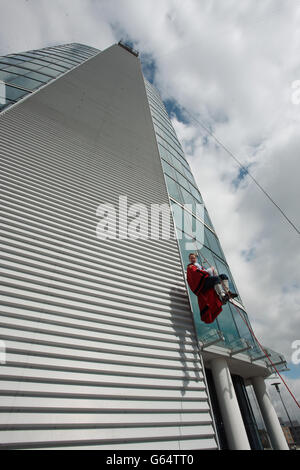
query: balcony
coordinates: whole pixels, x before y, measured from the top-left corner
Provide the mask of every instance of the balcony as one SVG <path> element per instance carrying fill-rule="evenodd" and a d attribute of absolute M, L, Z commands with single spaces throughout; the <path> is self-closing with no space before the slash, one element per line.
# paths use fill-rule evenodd
<path fill-rule="evenodd" d="M 266 355 L 254 340 L 251 345 L 248 338 L 240 338 L 229 341 L 225 337 L 223 332 L 219 330 L 210 328 L 202 335 L 198 336 L 199 348 L 204 359 L 208 361 L 218 356 L 225 356 L 231 365 L 231 371 L 240 375 L 246 378 L 257 375 L 261 375 L 267 377 L 276 372 L 275 367 L 280 372 L 288 371 L 287 362 L 283 355 L 267 347 L 263 346 Z"/>

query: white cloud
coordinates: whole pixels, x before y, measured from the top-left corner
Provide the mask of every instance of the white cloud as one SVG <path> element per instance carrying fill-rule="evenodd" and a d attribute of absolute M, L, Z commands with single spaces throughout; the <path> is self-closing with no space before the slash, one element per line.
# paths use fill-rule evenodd
<path fill-rule="evenodd" d="M 300 227 L 299 202 L 299 189 L 300 107 L 291 103 L 292 82 L 300 79 L 299 47 L 300 43 L 300 4 L 291 0 L 276 2 L 269 0 L 186 1 L 166 0 L 160 2 L 145 0 L 50 0 L 1 0 L 0 53 L 4 54 L 64 42 L 81 42 L 103 49 L 127 34 L 141 51 L 152 55 L 156 63 L 156 83 L 164 98 L 171 97 L 212 127 L 215 133 L 251 170 L 257 179 L 295 223 Z M 203 141 L 204 131 L 194 124 L 184 125 L 173 119 L 174 125 L 187 151 L 187 155 L 204 198 L 255 330 L 264 344 L 284 353 L 290 359 L 292 341 L 300 338 L 300 260 L 299 237 L 289 226 L 278 212 L 248 178 L 236 188 L 231 182 L 238 176 L 238 169 L 228 155 L 210 139 L 207 146 Z M 245 253 L 252 253 L 247 261 Z"/>

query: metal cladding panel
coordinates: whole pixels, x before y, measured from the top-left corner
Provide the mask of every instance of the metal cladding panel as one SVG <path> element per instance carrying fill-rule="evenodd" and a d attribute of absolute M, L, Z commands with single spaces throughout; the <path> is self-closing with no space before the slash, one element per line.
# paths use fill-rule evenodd
<path fill-rule="evenodd" d="M 6 343 L 6 363 L 0 366 L 0 437 L 3 448 L 91 448 L 138 449 L 142 448 L 199 449 L 217 448 L 206 388 L 176 240 L 118 239 L 104 241 L 96 237 L 97 218 L 96 209 L 100 203 L 119 204 L 119 195 L 128 196 L 128 204 L 143 203 L 150 210 L 150 204 L 169 203 L 142 76 L 138 59 L 119 46 L 113 46 L 14 106 L 0 116 L 0 155 L 2 171 L 1 296 L 0 339 Z"/>

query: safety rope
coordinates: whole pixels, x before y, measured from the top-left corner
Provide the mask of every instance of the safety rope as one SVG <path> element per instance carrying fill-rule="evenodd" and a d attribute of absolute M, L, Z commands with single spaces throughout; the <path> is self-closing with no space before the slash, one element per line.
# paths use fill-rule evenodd
<path fill-rule="evenodd" d="M 254 340 L 256 341 L 264 355 L 269 361 L 271 365 L 279 377 L 289 393 L 298 407 L 300 409 L 300 405 L 296 398 L 288 386 L 286 382 L 271 359 L 269 355 L 260 342 L 257 338 L 252 328 L 245 319 L 244 317 L 237 306 L 231 301 L 230 300 L 231 305 L 233 305 L 247 327 Z M 200 254 L 200 250 L 197 249 L 197 253 L 200 259 L 202 265 L 203 261 L 209 265 L 211 264 L 208 261 L 204 256 L 205 255 Z"/>

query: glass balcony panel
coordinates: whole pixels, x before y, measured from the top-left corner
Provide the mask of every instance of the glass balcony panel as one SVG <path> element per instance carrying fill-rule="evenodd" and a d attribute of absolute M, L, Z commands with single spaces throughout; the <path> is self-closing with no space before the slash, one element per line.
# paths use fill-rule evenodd
<path fill-rule="evenodd" d="M 208 347 L 216 344 L 220 345 L 221 344 L 226 347 L 224 343 L 224 337 L 222 332 L 213 328 L 210 328 L 200 336 L 198 338 L 202 349 L 204 349 Z"/>

